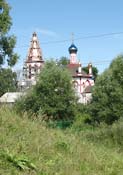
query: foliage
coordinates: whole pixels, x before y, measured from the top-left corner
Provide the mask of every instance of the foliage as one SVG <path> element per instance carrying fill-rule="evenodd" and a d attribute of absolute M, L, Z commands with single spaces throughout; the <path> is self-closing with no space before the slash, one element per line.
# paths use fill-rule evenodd
<path fill-rule="evenodd" d="M 56 174 L 61 175 L 73 175 L 78 174 L 87 175 L 102 175 L 107 174 L 109 175 L 122 174 L 123 170 L 123 154 L 122 149 L 123 140 L 122 136 L 123 130 L 122 124 L 118 123 L 114 125 L 109 127 L 108 129 L 104 128 L 103 131 L 97 130 L 85 130 L 77 133 L 72 131 L 70 128 L 66 130 L 54 129 L 46 127 L 38 120 L 30 120 L 26 114 L 20 117 L 12 109 L 4 108 L 0 108 L 0 153 L 5 153 L 6 158 L 0 154 L 0 174 L 9 175 L 52 175 Z M 22 172 L 16 165 L 20 165 L 25 159 L 33 163 L 36 167 L 36 171 L 31 168 L 29 170 L 25 168 Z M 108 136 L 106 140 L 106 135 L 111 135 L 109 134 L 111 129 L 114 136 L 113 137 L 113 142 L 108 141 Z M 8 161 L 6 157 L 12 157 L 12 161 Z M 13 164 L 16 159 L 17 164 Z M 102 131 L 102 135 L 98 133 Z M 22 159 L 22 161 L 19 160 Z"/>
<path fill-rule="evenodd" d="M 74 90 L 71 83 L 71 79 L 69 73 L 65 69 L 58 66 L 57 66 L 55 62 L 51 61 L 50 61 L 48 62 L 47 62 L 42 70 L 40 76 L 39 74 L 38 80 L 36 85 L 33 89 L 27 96 L 22 103 L 20 102 L 22 106 L 21 110 L 30 111 L 33 113 L 37 113 L 42 116 L 44 116 L 44 118 L 42 119 L 49 120 L 65 120 L 69 119 L 72 120 L 75 115 L 75 108 L 77 100 L 75 96 Z"/>
<path fill-rule="evenodd" d="M 19 57 L 18 56 L 13 50 L 15 46 L 16 42 L 16 37 L 14 35 L 10 35 L 9 37 L 8 33 L 12 24 L 12 21 L 9 13 L 10 9 L 10 7 L 8 3 L 4 0 L 0 0 L 0 7 L 1 11 L 0 16 L 0 65 L 4 64 L 6 59 L 9 66 L 14 66 L 17 61 Z"/>
<path fill-rule="evenodd" d="M 92 126 L 87 123 L 90 119 L 91 118 L 89 114 L 85 113 L 83 113 L 81 114 L 76 116 L 74 121 L 71 127 L 74 132 L 78 132 L 83 131 L 90 129 L 92 129 Z"/>
<path fill-rule="evenodd" d="M 11 92 L 16 91 L 17 85 L 16 73 L 14 71 L 13 73 L 11 69 L 5 69 L 1 68 L 0 71 L 0 96 L 4 94 L 6 92 L 10 91 Z"/>
<path fill-rule="evenodd" d="M 62 66 L 65 67 L 69 64 L 70 60 L 66 57 L 62 56 L 57 62 L 58 66 Z"/>
<path fill-rule="evenodd" d="M 72 128 L 74 128 L 74 130 L 79 130 L 77 131 L 83 130 L 83 126 L 84 128 L 87 122 L 88 123 L 91 117 L 88 112 L 88 106 L 80 103 L 79 102 L 76 106 L 76 114 L 75 119 L 73 123 Z"/>
<path fill-rule="evenodd" d="M 92 66 L 92 71 L 94 78 L 95 81 L 98 75 L 98 71 L 97 67 Z M 87 67 L 86 67 L 81 68 L 88 74 L 89 72 L 88 65 Z"/>
<path fill-rule="evenodd" d="M 108 124 L 112 124 L 115 120 L 117 120 L 123 116 L 123 100 L 122 96 L 123 92 L 123 68 L 122 70 L 123 64 L 123 55 L 119 56 L 115 59 L 112 62 L 109 68 L 110 69 L 105 70 L 105 71 L 102 75 L 98 76 L 97 80 L 96 81 L 95 86 L 93 89 L 93 99 L 91 104 L 90 105 L 90 112 L 92 117 L 92 121 L 97 123 L 104 122 Z"/>
<path fill-rule="evenodd" d="M 90 132 L 86 132 L 85 137 L 89 140 L 90 140 L 99 144 L 101 143 L 105 145 L 106 146 L 112 147 L 113 144 L 115 147 L 119 147 L 120 150 L 123 150 L 123 120 L 118 120 L 120 121 L 115 122 L 111 125 L 107 125 L 103 123 L 97 128 L 93 130 Z"/>
<path fill-rule="evenodd" d="M 7 161 L 13 164 L 13 166 L 14 166 L 20 169 L 21 170 L 30 170 L 30 169 L 34 170 L 32 169 L 36 170 L 37 168 L 36 167 L 27 157 L 23 156 L 17 156 L 12 154 L 7 150 L 8 151 L 4 151 L 0 153 L 0 156 L 4 159 L 6 160 L 4 161 Z"/>

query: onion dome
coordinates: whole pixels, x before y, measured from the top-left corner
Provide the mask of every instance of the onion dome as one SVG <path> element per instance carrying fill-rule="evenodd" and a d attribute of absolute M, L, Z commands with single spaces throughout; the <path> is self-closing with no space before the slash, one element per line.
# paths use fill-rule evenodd
<path fill-rule="evenodd" d="M 73 53 L 77 53 L 78 49 L 77 48 L 74 44 L 70 44 L 72 45 L 68 48 L 68 50 L 70 54 Z"/>

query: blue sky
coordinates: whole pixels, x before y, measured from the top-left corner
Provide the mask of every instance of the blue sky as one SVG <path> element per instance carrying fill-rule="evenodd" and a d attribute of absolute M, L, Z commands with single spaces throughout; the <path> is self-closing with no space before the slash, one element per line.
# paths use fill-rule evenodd
<path fill-rule="evenodd" d="M 23 62 L 25 61 L 32 34 L 35 30 L 37 32 L 38 36 L 45 60 L 48 59 L 53 58 L 57 59 L 63 56 L 69 57 L 68 48 L 71 44 L 71 34 L 74 33 L 74 42 L 78 49 L 78 60 L 80 60 L 83 66 L 87 65 L 89 61 L 90 62 L 99 69 L 99 73 L 100 72 L 107 68 L 113 58 L 114 58 L 119 54 L 123 53 L 123 34 L 119 34 L 102 37 L 98 37 L 82 38 L 88 36 L 92 36 L 104 34 L 111 33 L 123 32 L 123 0 L 51 0 L 53 1 L 47 0 L 44 1 L 40 0 L 31 1 L 29 0 L 23 0 L 19 1 L 15 0 L 9 0 L 7 1 L 12 8 L 10 14 L 12 18 L 13 24 L 10 33 L 16 34 L 17 40 L 17 44 L 15 50 L 20 55 L 20 59 L 18 63 L 15 67 L 15 69 L 19 69 L 23 66 Z M 66 42 L 52 43 L 55 41 L 62 41 L 67 40 Z M 82 39 L 75 40 L 80 37 Z"/>

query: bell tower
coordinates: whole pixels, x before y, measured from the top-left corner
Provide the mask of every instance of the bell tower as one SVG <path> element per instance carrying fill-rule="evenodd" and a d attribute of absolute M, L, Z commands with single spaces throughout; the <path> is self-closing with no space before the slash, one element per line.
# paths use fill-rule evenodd
<path fill-rule="evenodd" d="M 36 75 L 40 73 L 40 71 L 44 64 L 44 62 L 41 48 L 40 47 L 40 46 L 37 35 L 35 32 L 32 35 L 32 37 L 30 45 L 26 59 L 23 69 L 23 73 L 24 77 L 26 80 L 26 81 L 30 81 L 32 83 L 30 84 L 35 84 L 36 82 Z"/>

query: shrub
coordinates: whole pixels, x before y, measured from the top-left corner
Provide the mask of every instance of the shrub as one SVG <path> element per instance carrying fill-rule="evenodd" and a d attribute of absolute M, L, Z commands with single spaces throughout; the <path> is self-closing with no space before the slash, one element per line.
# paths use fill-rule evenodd
<path fill-rule="evenodd" d="M 37 114 L 37 115 L 41 116 L 43 120 L 56 120 L 63 121 L 67 120 L 72 120 L 74 119 L 76 110 L 75 109 L 77 100 L 75 96 L 74 90 L 71 83 L 71 78 L 69 74 L 66 69 L 57 66 L 54 61 L 51 61 L 47 62 L 42 70 L 40 75 L 39 75 L 37 83 L 34 87 L 27 95 L 27 96 L 22 99 L 22 101 L 17 102 L 17 107 L 18 111 L 26 111 Z"/>

